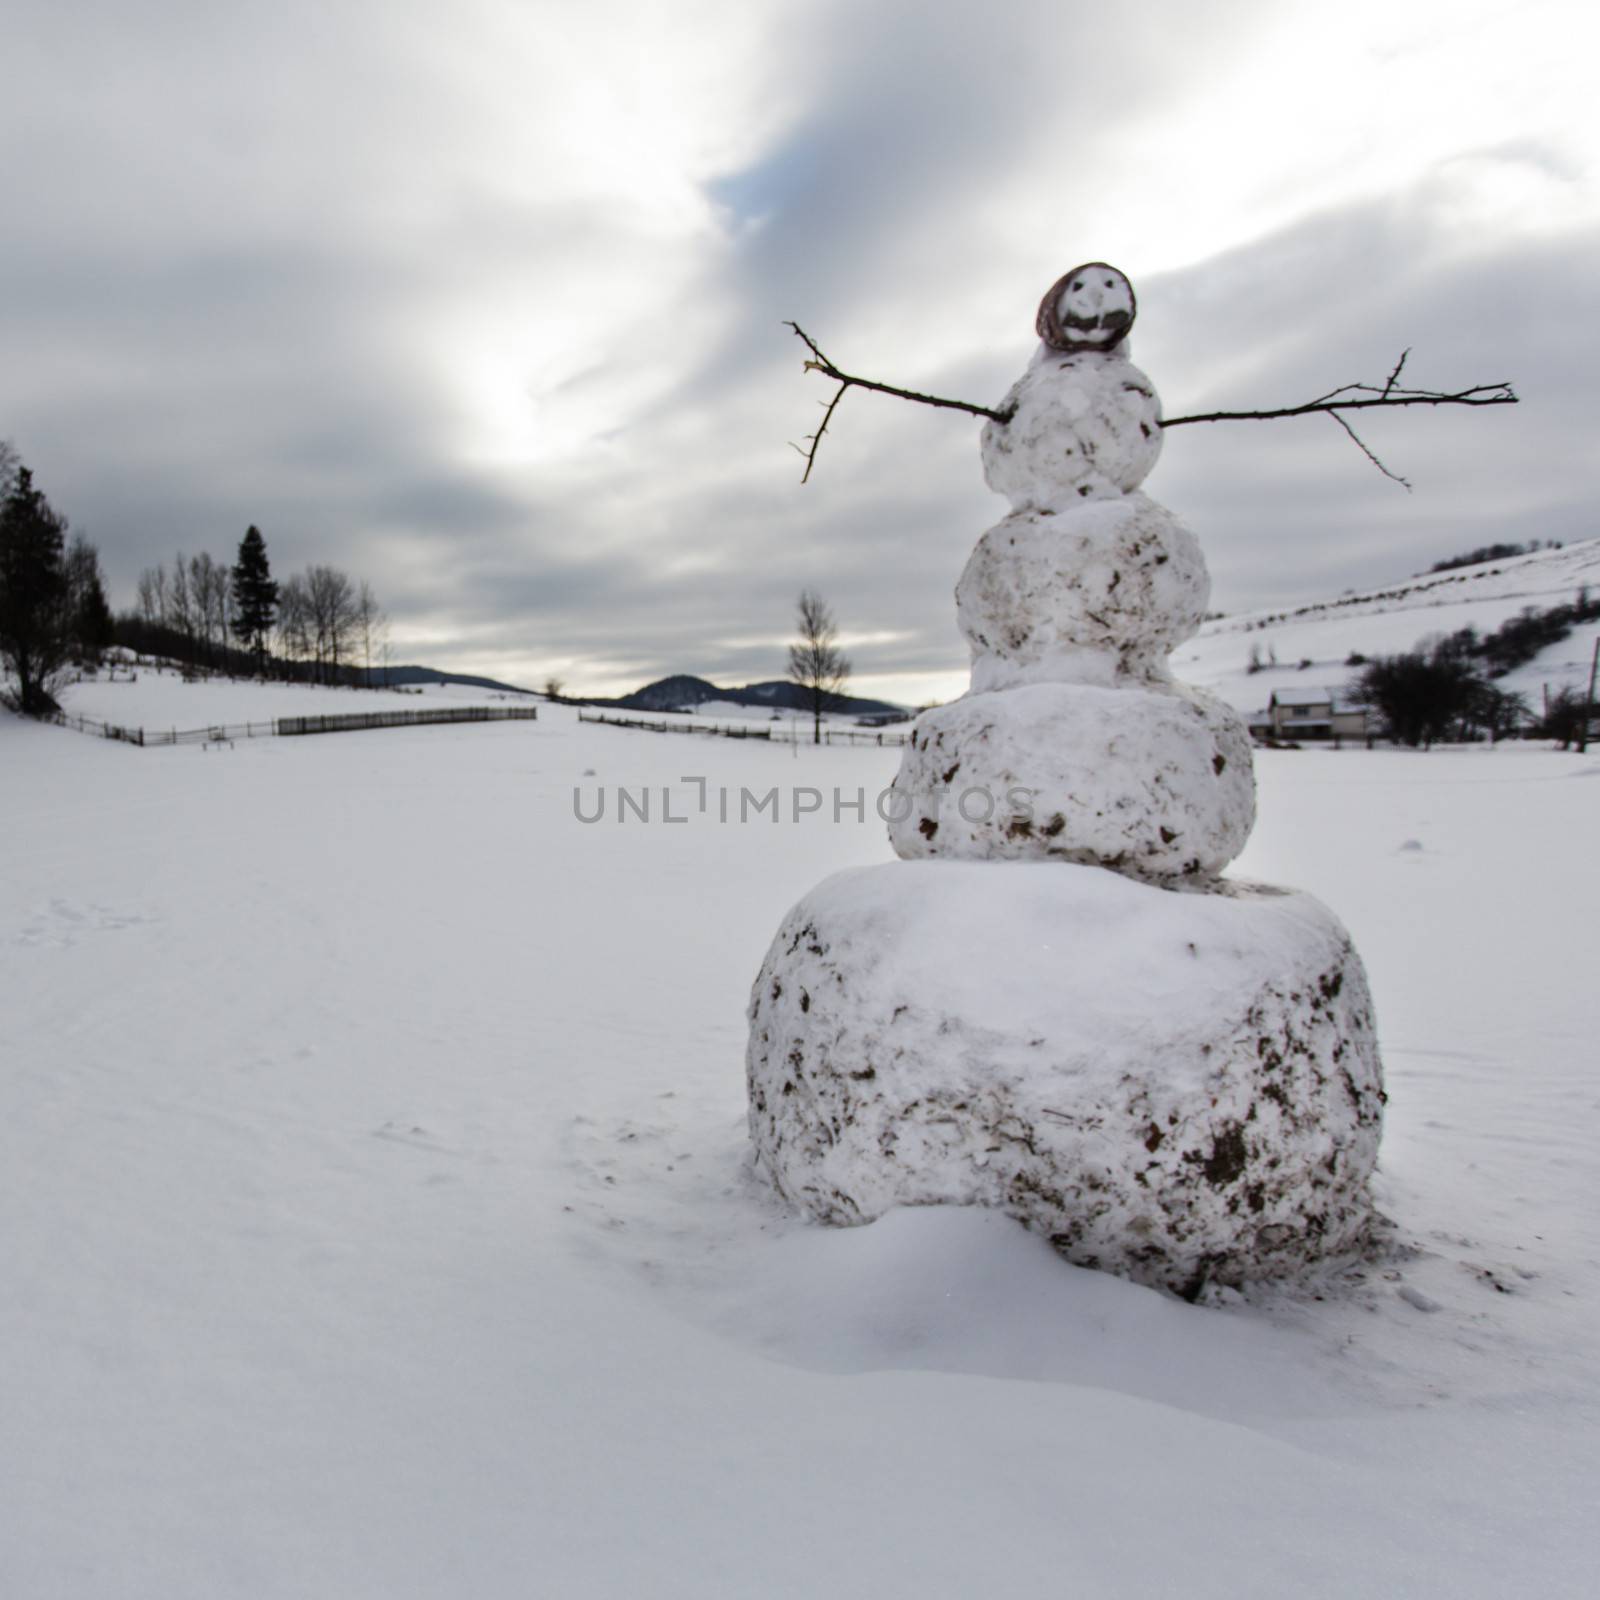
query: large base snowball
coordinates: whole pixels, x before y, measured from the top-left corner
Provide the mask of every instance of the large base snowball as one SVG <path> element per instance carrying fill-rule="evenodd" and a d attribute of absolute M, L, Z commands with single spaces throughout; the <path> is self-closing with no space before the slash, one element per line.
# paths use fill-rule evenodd
<path fill-rule="evenodd" d="M 1254 821 L 1254 776 L 1249 734 L 1237 713 L 1215 697 L 1184 685 L 1108 688 L 1043 682 L 990 694 L 972 693 L 919 716 L 893 786 L 888 834 L 901 858 L 948 858 L 977 861 L 1030 860 L 1104 865 L 1145 879 L 1204 878 L 1221 872 L 1243 848 Z"/>
<path fill-rule="evenodd" d="M 1366 1184 L 1376 1161 L 1383 1095 L 1368 991 L 1360 961 L 1338 920 L 1308 895 L 1237 884 L 1218 894 L 1174 894 L 1091 868 L 928 862 L 891 864 L 837 874 L 809 894 L 785 919 L 753 989 L 747 1057 L 751 1130 L 761 1166 L 784 1196 L 824 1223 L 866 1223 L 899 1205 L 980 1204 L 1006 1211 L 1053 1241 L 1071 1260 L 1181 1292 L 1285 1273 L 1361 1240 L 1371 1216 Z"/>
<path fill-rule="evenodd" d="M 986 422 L 980 437 L 985 482 L 1019 509 L 1063 507 L 1081 500 L 1111 498 L 1138 488 L 1155 464 L 1161 448 L 1160 402 L 1149 379 L 1118 350 L 1108 355 L 1092 351 L 1069 355 L 1043 351 L 1007 394 L 999 409 L 1015 408 L 1008 423 Z"/>
<path fill-rule="evenodd" d="M 958 622 L 973 651 L 973 689 L 982 691 L 1037 681 L 1109 682 L 1124 677 L 1165 680 L 1169 675 L 1165 657 L 1197 631 L 1204 617 L 1211 586 L 1198 540 L 1171 513 L 1141 492 L 1113 500 L 1089 502 L 1060 511 L 1016 511 L 981 537 L 956 588 Z"/>

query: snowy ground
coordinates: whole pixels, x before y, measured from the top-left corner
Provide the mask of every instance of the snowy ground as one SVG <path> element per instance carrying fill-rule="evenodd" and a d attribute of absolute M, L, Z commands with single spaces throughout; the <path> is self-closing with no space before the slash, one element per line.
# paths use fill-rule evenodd
<path fill-rule="evenodd" d="M 416 689 L 370 690 L 263 681 L 186 680 L 178 669 L 143 662 L 131 669 L 131 676 L 114 676 L 107 670 L 66 686 L 57 696 L 65 712 L 118 726 L 181 731 L 221 725 L 262 724 L 281 717 L 415 710 L 446 705 L 543 705 L 543 696 L 513 694 L 464 685 L 429 685 Z"/>
<path fill-rule="evenodd" d="M 1379 1198 L 1397 1226 L 1393 1258 L 1311 1292 L 1196 1307 L 1067 1265 L 1002 1217 L 905 1211 L 861 1231 L 825 1232 L 785 1217 L 746 1172 L 742 1069 L 746 989 L 787 906 L 827 871 L 888 856 L 870 797 L 893 773 L 897 751 L 682 740 L 578 724 L 570 709 L 541 707 L 540 721 L 142 751 L 0 715 L 0 1590 L 7 1600 L 490 1597 L 1437 1596 L 1587 1596 L 1595 1573 L 1600 1331 L 1593 966 L 1600 760 L 1540 750 L 1262 753 L 1260 824 L 1239 870 L 1312 889 L 1344 916 L 1370 966 L 1391 1081 Z M 866 789 L 868 818 L 717 821 L 718 789 L 782 785 Z M 673 785 L 682 825 L 615 821 L 618 785 Z M 239 690 L 214 687 L 202 722 L 240 719 Z M 575 820 L 574 785 L 590 810 L 606 785 L 608 820 Z"/>

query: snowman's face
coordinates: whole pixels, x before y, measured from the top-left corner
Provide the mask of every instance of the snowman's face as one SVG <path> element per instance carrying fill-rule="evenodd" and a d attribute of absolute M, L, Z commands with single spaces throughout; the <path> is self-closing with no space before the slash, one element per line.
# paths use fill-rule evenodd
<path fill-rule="evenodd" d="M 1108 351 L 1122 341 L 1131 327 L 1137 307 L 1131 283 L 1120 270 L 1098 261 L 1078 267 L 1054 284 L 1041 305 L 1037 325 L 1041 338 L 1053 348 L 1069 353 L 1084 350 Z"/>

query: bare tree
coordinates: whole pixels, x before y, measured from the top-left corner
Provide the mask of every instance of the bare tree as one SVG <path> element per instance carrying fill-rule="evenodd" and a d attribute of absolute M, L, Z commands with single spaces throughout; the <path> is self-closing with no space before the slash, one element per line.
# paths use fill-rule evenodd
<path fill-rule="evenodd" d="M 837 626 L 829 608 L 813 590 L 802 590 L 797 605 L 797 638 L 789 647 L 788 677 L 805 691 L 814 722 L 814 743 L 821 744 L 821 716 L 828 702 L 840 695 L 851 674 L 851 662 L 837 647 Z"/>
<path fill-rule="evenodd" d="M 152 569 L 142 569 L 137 582 L 137 605 L 140 618 L 146 625 L 153 626 L 161 622 L 165 604 L 165 570 L 159 567 Z"/>
<path fill-rule="evenodd" d="M 387 634 L 389 620 L 367 581 L 363 579 L 359 582 L 355 602 L 355 626 L 362 652 L 365 683 L 370 687 L 372 683 L 374 648 L 381 649 Z"/>
<path fill-rule="evenodd" d="M 190 563 L 180 551 L 175 558 L 173 571 L 167 586 L 164 624 L 182 636 L 185 642 L 185 655 L 192 664 L 198 655 L 198 611 L 190 580 Z"/>
<path fill-rule="evenodd" d="M 197 659 L 209 668 L 214 665 L 211 647 L 211 635 L 209 609 L 211 556 L 203 551 L 187 560 L 187 586 L 193 617 Z"/>
<path fill-rule="evenodd" d="M 543 689 L 545 695 L 551 702 L 560 702 L 565 686 L 564 680 L 557 676 L 553 676 L 546 679 Z"/>
<path fill-rule="evenodd" d="M 208 577 L 208 599 L 207 608 L 210 628 L 216 643 L 219 659 L 226 661 L 234 613 L 230 570 L 222 561 L 211 561 Z"/>
<path fill-rule="evenodd" d="M 319 676 L 324 682 L 337 683 L 342 666 L 354 652 L 358 618 L 356 592 L 347 573 L 328 565 L 313 565 L 306 570 L 304 584 L 315 658 Z"/>
<path fill-rule="evenodd" d="M 188 575 L 189 597 L 195 620 L 195 633 L 201 645 L 207 665 L 214 668 L 218 665 L 227 641 L 228 601 L 228 582 L 226 570 L 205 551 L 190 559 Z"/>
<path fill-rule="evenodd" d="M 281 585 L 276 622 L 278 637 L 278 652 L 285 660 L 303 663 L 312 658 L 312 633 L 309 605 L 304 577 L 296 574 Z"/>

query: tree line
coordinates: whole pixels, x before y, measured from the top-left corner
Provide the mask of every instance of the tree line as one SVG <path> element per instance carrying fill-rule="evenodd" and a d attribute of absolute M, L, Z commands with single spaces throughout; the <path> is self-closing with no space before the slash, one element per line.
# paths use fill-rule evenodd
<path fill-rule="evenodd" d="M 70 672 L 97 666 L 112 644 L 173 659 L 194 670 L 274 676 L 324 683 L 371 683 L 388 657 L 388 620 L 370 585 L 327 563 L 313 564 L 280 584 L 272 575 L 264 537 L 254 524 L 245 532 L 231 566 L 203 552 L 140 572 L 134 608 L 113 617 L 97 548 L 52 506 L 13 447 L 0 439 L 0 662 L 17 682 L 13 707 L 34 716 L 58 710 L 54 692 Z"/>
<path fill-rule="evenodd" d="M 1502 542 L 1492 543 L 1433 563 L 1421 577 L 1498 560 L 1505 560 L 1547 549 L 1554 550 L 1564 548 L 1562 541 L 1553 539 L 1542 541 L 1536 539 L 1528 542 Z"/>
<path fill-rule="evenodd" d="M 280 584 L 272 577 L 265 539 L 253 524 L 242 538 L 233 567 L 224 568 L 205 553 L 143 570 L 137 582 L 135 611 L 119 621 L 119 642 L 168 655 L 205 669 L 237 671 L 242 653 L 255 673 L 330 684 L 369 681 L 387 659 L 388 620 L 369 583 L 326 563 L 312 564 Z"/>

